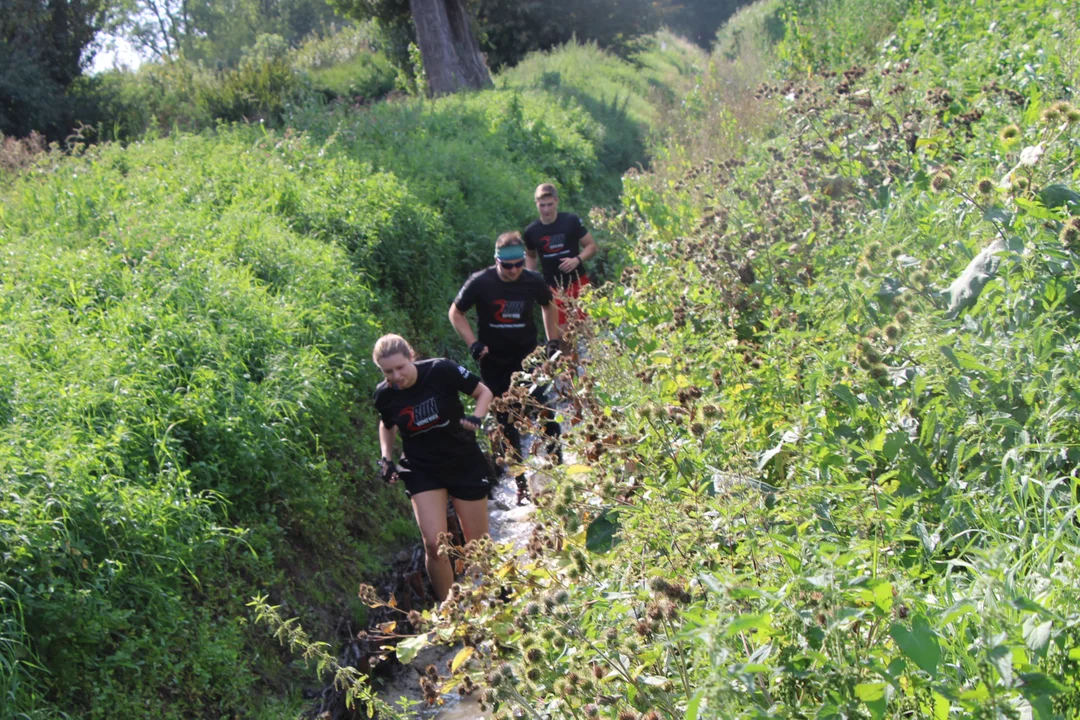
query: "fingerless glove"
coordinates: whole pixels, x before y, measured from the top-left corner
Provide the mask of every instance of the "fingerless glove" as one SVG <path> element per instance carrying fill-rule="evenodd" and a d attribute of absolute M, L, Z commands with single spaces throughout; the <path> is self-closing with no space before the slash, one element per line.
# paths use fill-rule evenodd
<path fill-rule="evenodd" d="M 379 461 L 381 472 L 381 476 L 384 482 L 390 483 L 396 471 L 395 464 L 389 459 L 383 456 Z"/>

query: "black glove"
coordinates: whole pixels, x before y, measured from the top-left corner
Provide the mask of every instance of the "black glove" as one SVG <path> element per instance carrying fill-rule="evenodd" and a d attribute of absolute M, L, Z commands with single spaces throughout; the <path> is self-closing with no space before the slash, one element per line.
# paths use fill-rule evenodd
<path fill-rule="evenodd" d="M 486 346 L 482 342 L 476 341 L 470 345 L 470 352 L 475 361 L 479 361 L 482 354 Z"/>
<path fill-rule="evenodd" d="M 384 482 L 390 483 L 391 482 L 396 471 L 395 463 L 386 457 L 382 457 L 379 461 L 381 472 L 381 476 Z"/>
<path fill-rule="evenodd" d="M 478 427 L 482 427 L 483 419 L 474 415 L 473 415 L 463 417 L 464 421 L 469 423 L 474 424 Z"/>
<path fill-rule="evenodd" d="M 546 355 L 549 360 L 561 351 L 561 341 L 557 339 L 549 339 L 546 343 Z"/>

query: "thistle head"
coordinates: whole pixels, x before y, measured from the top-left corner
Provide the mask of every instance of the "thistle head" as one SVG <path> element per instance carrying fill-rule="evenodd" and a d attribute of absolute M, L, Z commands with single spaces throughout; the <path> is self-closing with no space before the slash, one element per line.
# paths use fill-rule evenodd
<path fill-rule="evenodd" d="M 1059 237 L 1062 244 L 1067 248 L 1072 249 L 1080 243 L 1080 226 L 1066 223 L 1063 228 Z"/>
<path fill-rule="evenodd" d="M 1004 143 L 1011 143 L 1017 140 L 1021 134 L 1020 128 L 1014 124 L 1010 124 L 1002 128 L 999 134 L 999 139 Z"/>
<path fill-rule="evenodd" d="M 949 187 L 952 182 L 952 176 L 945 172 L 939 172 L 932 177 L 930 184 L 930 187 L 933 192 L 942 192 Z"/>

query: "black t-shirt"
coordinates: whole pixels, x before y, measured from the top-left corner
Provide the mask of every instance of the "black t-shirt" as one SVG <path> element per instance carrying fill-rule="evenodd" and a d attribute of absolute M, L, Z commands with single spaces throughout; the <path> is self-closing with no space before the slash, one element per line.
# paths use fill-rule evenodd
<path fill-rule="evenodd" d="M 413 469 L 430 471 L 460 466 L 473 462 L 481 451 L 477 445 L 475 433 L 461 426 L 460 421 L 466 415 L 459 393 L 472 394 L 481 379 L 458 364 L 446 359 L 438 358 L 416 362 L 417 380 L 412 386 L 397 391 L 384 381 L 377 386 L 374 396 L 374 401 L 382 422 L 388 428 L 396 426 L 402 436 L 404 453 Z"/>
<path fill-rule="evenodd" d="M 523 236 L 527 249 L 539 254 L 545 281 L 552 287 L 565 287 L 573 283 L 583 272 L 583 266 L 578 266 L 569 273 L 563 273 L 559 268 L 560 261 L 568 257 L 577 257 L 580 252 L 580 240 L 588 233 L 577 214 L 559 212 L 552 223 L 545 225 L 539 220 L 532 222 L 524 232 Z"/>
<path fill-rule="evenodd" d="M 474 304 L 477 309 L 478 338 L 494 356 L 520 358 L 532 351 L 537 346 L 537 329 L 533 320 L 533 311 L 536 304 L 546 306 L 554 299 L 551 290 L 539 274 L 531 271 L 523 271 L 517 280 L 508 282 L 499 277 L 497 267 L 493 266 L 473 274 L 463 285 L 454 302 L 456 307 L 462 312 L 467 312 Z"/>

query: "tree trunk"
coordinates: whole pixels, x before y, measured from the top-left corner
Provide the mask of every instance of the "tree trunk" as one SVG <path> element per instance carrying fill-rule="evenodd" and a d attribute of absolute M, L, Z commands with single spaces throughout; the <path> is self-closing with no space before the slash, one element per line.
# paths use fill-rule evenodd
<path fill-rule="evenodd" d="M 483 88 L 491 86 L 492 82 L 477 41 L 472 31 L 470 18 L 461 0 L 409 0 L 429 88 L 434 96 L 451 93 L 466 88 Z"/>

